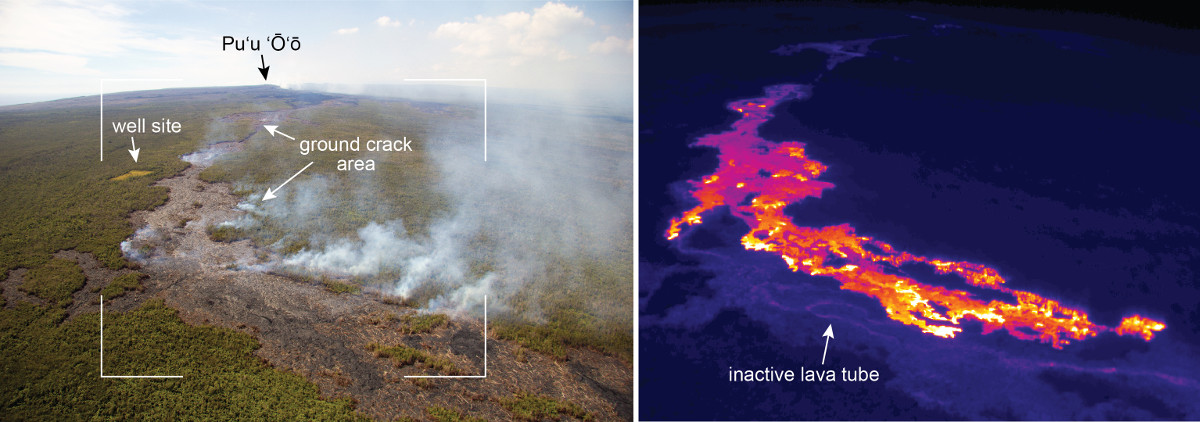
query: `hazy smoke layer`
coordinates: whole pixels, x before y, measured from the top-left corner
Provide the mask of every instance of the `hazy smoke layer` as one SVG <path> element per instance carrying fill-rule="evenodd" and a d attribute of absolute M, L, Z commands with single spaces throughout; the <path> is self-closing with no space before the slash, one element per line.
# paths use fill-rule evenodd
<path fill-rule="evenodd" d="M 363 275 L 374 274 L 390 265 L 395 265 L 404 257 L 418 256 L 427 253 L 427 248 L 406 238 L 403 226 L 398 220 L 385 224 L 371 223 L 358 230 L 358 239 L 353 240 L 347 239 L 338 241 L 325 247 L 322 251 L 313 251 L 305 250 L 285 259 L 284 264 L 298 266 L 321 271 L 341 273 L 351 275 Z"/>
<path fill-rule="evenodd" d="M 283 258 L 285 268 L 345 276 L 395 275 L 383 289 L 406 298 L 435 291 L 428 307 L 442 311 L 476 311 L 486 294 L 492 307 L 504 307 L 507 298 L 534 284 L 563 292 L 585 289 L 584 265 L 612 268 L 626 287 L 632 282 L 631 231 L 632 126 L 627 118 L 604 116 L 602 111 L 571 107 L 493 105 L 490 111 L 487 162 L 483 160 L 482 122 L 466 122 L 466 127 L 436 128 L 425 149 L 435 161 L 441 177 L 438 189 L 450 199 L 450 213 L 429 225 L 428 234 L 412 235 L 385 208 L 374 209 L 375 220 L 364 225 L 350 238 L 330 239 Z M 353 186 L 337 185 L 320 176 L 296 182 L 295 196 L 261 206 L 268 214 L 302 222 L 317 215 L 307 208 L 319 206 L 330 191 L 357 189 L 363 201 L 379 200 L 370 188 L 381 181 L 359 177 Z"/>

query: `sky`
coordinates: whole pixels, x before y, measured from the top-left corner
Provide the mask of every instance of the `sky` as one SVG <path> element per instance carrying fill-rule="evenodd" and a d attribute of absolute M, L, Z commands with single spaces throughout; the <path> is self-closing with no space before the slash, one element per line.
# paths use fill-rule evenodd
<path fill-rule="evenodd" d="M 176 79 L 180 81 L 133 82 L 105 81 L 105 92 L 177 87 L 273 84 L 292 88 L 307 84 L 330 84 L 348 93 L 370 84 L 403 84 L 405 78 L 486 78 L 490 88 L 515 88 L 584 95 L 591 92 L 620 93 L 632 100 L 633 8 L 632 1 L 587 1 L 583 2 L 437 1 L 348 2 L 306 1 L 128 1 L 0 0 L 0 105 L 100 94 L 100 79 Z M 300 50 L 274 51 L 266 42 L 277 33 L 300 40 Z M 260 41 L 260 51 L 222 49 L 224 36 Z M 258 69 L 264 60 L 271 70 L 265 83 Z"/>

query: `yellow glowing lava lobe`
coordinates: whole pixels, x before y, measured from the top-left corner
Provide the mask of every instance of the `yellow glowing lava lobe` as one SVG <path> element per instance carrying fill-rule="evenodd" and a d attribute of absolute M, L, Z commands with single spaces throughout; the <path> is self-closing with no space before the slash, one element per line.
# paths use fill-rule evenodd
<path fill-rule="evenodd" d="M 1163 323 L 1151 320 L 1137 315 L 1135 315 L 1124 319 L 1120 325 L 1115 330 L 1118 334 L 1125 335 L 1134 335 L 1143 337 L 1147 341 L 1151 340 L 1156 332 L 1163 330 L 1165 326 Z"/>
<path fill-rule="evenodd" d="M 843 289 L 865 294 L 879 300 L 889 318 L 942 338 L 952 338 L 961 331 L 960 321 L 969 317 L 983 324 L 983 334 L 1003 329 L 1016 338 L 1041 341 L 1059 349 L 1073 341 L 1081 341 L 1107 331 L 1150 339 L 1166 325 L 1135 314 L 1114 328 L 1092 323 L 1086 313 L 1033 293 L 1006 287 L 1006 281 L 996 270 L 980 264 L 934 259 L 903 252 L 882 241 L 857 234 L 849 224 L 816 228 L 799 226 L 783 213 L 786 206 L 811 197 L 820 198 L 822 191 L 835 185 L 817 179 L 828 167 L 808 157 L 801 142 L 768 142 L 758 136 L 758 127 L 772 116 L 770 110 L 778 103 L 803 96 L 802 86 L 782 85 L 767 88 L 766 97 L 732 102 L 727 107 L 741 115 L 729 131 L 700 137 L 694 145 L 719 149 L 719 167 L 698 182 L 690 180 L 691 196 L 699 203 L 672 220 L 666 234 L 668 240 L 676 239 L 684 226 L 702 224 L 701 214 L 725 205 L 752 228 L 741 238 L 745 249 L 779 254 L 792 271 L 837 279 Z M 899 267 L 908 264 L 928 265 L 938 274 L 955 274 L 971 286 L 999 291 L 1012 297 L 1012 301 L 981 301 L 965 291 L 926 284 L 900 274 Z"/>

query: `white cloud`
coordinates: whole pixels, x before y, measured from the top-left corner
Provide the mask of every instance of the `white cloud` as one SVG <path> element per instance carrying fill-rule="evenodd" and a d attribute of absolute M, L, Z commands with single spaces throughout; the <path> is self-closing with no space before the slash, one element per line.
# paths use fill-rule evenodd
<path fill-rule="evenodd" d="M 579 32 L 594 27 L 595 23 L 578 8 L 559 3 L 549 2 L 533 10 L 532 14 L 525 12 L 514 12 L 492 17 L 476 16 L 473 21 L 461 22 L 451 22 L 440 25 L 432 35 L 436 38 L 451 39 L 460 42 L 451 50 L 464 55 L 485 58 L 497 58 L 508 59 L 511 64 L 520 64 L 529 59 L 546 57 L 562 61 L 575 58 L 568 43 L 570 36 L 583 35 Z"/>
<path fill-rule="evenodd" d="M 187 54 L 200 40 L 156 37 L 148 34 L 126 20 L 131 16 L 131 12 L 116 5 L 87 2 L 59 1 L 19 1 L 4 3 L 0 9 L 0 48 L 93 56 L 100 55 L 113 55 L 133 50 L 179 54 Z M 203 43 L 205 49 L 211 50 L 211 40 Z"/>
<path fill-rule="evenodd" d="M 383 27 L 399 27 L 401 24 L 401 22 L 397 20 L 394 20 L 387 16 L 381 16 L 375 21 L 378 26 Z"/>
<path fill-rule="evenodd" d="M 78 56 L 43 52 L 0 52 L 0 65 L 16 67 L 22 67 L 67 74 L 98 74 L 96 70 L 86 68 L 88 58 Z"/>
<path fill-rule="evenodd" d="M 623 39 L 616 36 L 609 36 L 603 40 L 593 43 L 589 46 L 589 52 L 604 54 L 610 54 L 623 51 L 628 53 L 632 53 L 633 49 L 632 39 Z"/>
<path fill-rule="evenodd" d="M 489 78 L 489 86 L 497 88 L 532 88 L 557 92 L 584 89 L 628 92 L 632 75 L 632 55 L 591 53 L 588 47 L 612 35 L 628 40 L 633 30 L 605 31 L 601 26 L 630 27 L 632 5 L 602 2 L 569 5 L 542 2 L 475 8 L 447 1 L 416 10 L 425 15 L 381 10 L 368 14 L 352 27 L 327 26 L 312 37 L 299 34 L 304 43 L 302 52 L 267 52 L 265 61 L 271 68 L 269 84 L 329 83 L 354 84 L 396 83 L 404 77 Z M 0 103 L 16 98 L 46 99 L 97 93 L 97 79 L 168 78 L 181 81 L 148 83 L 122 82 L 104 86 L 106 91 L 161 88 L 172 86 L 221 86 L 265 83 L 257 69 L 261 64 L 258 52 L 221 49 L 223 35 L 260 38 L 274 33 L 246 29 L 263 16 L 277 16 L 277 6 L 260 2 L 240 3 L 236 16 L 209 3 L 165 2 L 151 8 L 123 0 L 0 0 Z M 319 28 L 345 6 L 322 2 L 313 4 L 313 10 L 288 16 L 298 25 Z M 379 55 L 381 51 L 403 45 L 405 54 Z M 436 20 L 436 16 L 466 12 L 463 18 Z M 366 39 L 357 34 L 371 32 L 373 28 L 385 30 Z M 371 57 L 373 66 L 361 66 L 363 57 Z M 167 14 L 179 17 L 168 22 L 161 19 Z"/>
<path fill-rule="evenodd" d="M 24 1 L 20 2 L 6 2 L 0 9 L 0 48 L 31 50 L 44 50 L 70 54 L 81 54 L 114 53 L 121 50 L 120 45 L 110 41 L 122 38 L 129 29 L 120 20 L 129 12 L 112 5 L 71 5 L 59 2 Z"/>
<path fill-rule="evenodd" d="M 128 21 L 133 13 L 117 5 L 94 2 L 36 0 L 0 3 L 0 50 L 4 50 L 3 65 L 75 74 L 97 74 L 97 69 L 86 68 L 93 59 L 122 56 L 132 52 L 142 52 L 165 56 L 196 56 L 212 52 L 212 41 L 184 37 L 166 38 L 150 34 Z"/>

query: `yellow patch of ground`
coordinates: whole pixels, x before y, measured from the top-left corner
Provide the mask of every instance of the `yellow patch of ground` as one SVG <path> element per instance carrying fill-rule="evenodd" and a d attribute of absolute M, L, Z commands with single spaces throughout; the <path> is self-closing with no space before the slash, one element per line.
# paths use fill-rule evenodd
<path fill-rule="evenodd" d="M 125 180 L 130 178 L 144 176 L 153 173 L 150 171 L 137 170 L 133 170 L 125 174 L 109 179 L 113 181 L 118 181 Z"/>

